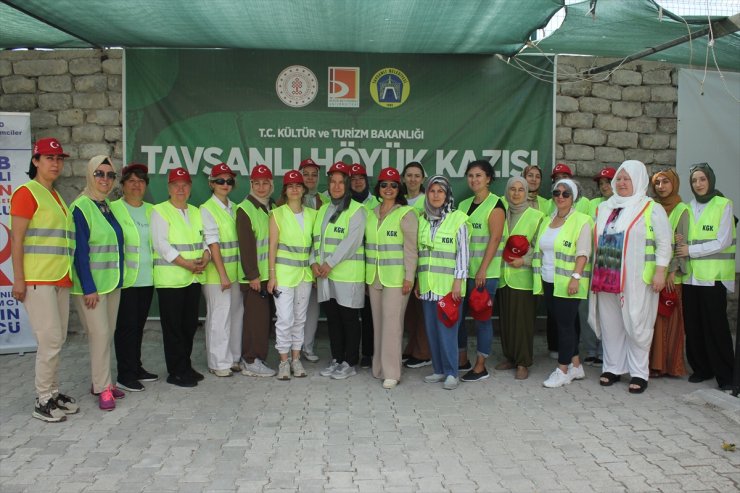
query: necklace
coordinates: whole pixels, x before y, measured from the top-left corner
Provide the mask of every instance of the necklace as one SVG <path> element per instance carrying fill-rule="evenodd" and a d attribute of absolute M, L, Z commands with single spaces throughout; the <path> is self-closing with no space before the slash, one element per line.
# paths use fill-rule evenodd
<path fill-rule="evenodd" d="M 558 214 L 556 214 L 556 217 L 559 218 L 563 219 L 567 217 L 570 213 L 570 210 L 569 212 L 562 216 Z"/>

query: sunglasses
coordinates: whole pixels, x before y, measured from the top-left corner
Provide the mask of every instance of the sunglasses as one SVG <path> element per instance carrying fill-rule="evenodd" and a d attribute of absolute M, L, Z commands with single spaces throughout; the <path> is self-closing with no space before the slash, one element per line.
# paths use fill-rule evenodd
<path fill-rule="evenodd" d="M 228 179 L 219 178 L 215 179 L 211 179 L 210 182 L 219 185 L 225 185 L 234 186 L 235 184 L 235 179 L 232 178 Z"/>
<path fill-rule="evenodd" d="M 380 184 L 380 188 L 383 189 L 384 189 L 390 186 L 390 187 L 394 189 L 398 189 L 399 188 L 399 184 L 395 182 L 381 182 Z"/>
<path fill-rule="evenodd" d="M 572 193 L 568 191 L 553 190 L 555 191 L 552 192 L 552 196 L 556 198 L 561 196 L 562 194 L 562 198 L 566 199 L 571 197 Z"/>
<path fill-rule="evenodd" d="M 105 172 L 101 170 L 95 170 L 93 173 L 93 177 L 96 178 L 106 178 L 111 180 L 115 180 L 117 176 L 117 172 L 108 171 L 110 172 Z"/>

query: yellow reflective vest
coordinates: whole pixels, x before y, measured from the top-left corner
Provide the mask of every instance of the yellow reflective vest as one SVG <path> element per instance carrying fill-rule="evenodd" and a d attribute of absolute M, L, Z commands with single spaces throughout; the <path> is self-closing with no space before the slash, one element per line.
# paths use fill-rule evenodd
<path fill-rule="evenodd" d="M 488 221 L 490 215 L 499 199 L 497 195 L 489 192 L 488 196 L 475 210 L 468 218 L 469 231 L 470 235 L 470 256 L 468 278 L 474 278 L 480 267 L 491 235 Z M 486 278 L 500 278 L 501 262 L 501 257 L 504 245 L 503 237 L 494 256 L 486 270 Z M 471 197 L 461 202 L 459 210 L 464 213 L 469 210 L 472 203 L 475 197 Z"/>
<path fill-rule="evenodd" d="M 401 220 L 407 213 L 412 212 L 412 208 L 408 206 L 401 206 L 393 209 L 380 224 L 374 210 L 368 213 L 365 232 L 365 283 L 373 284 L 377 274 L 383 287 L 402 287 L 405 279 L 404 256 L 404 236 L 401 227 Z"/>
<path fill-rule="evenodd" d="M 232 213 L 227 212 L 217 201 L 219 200 L 215 196 L 211 196 L 206 202 L 201 205 L 201 209 L 206 209 L 212 216 L 216 222 L 219 232 L 219 239 L 218 243 L 225 270 L 228 278 L 232 283 L 237 281 L 238 273 L 240 264 L 239 259 L 239 245 L 237 236 L 235 219 L 236 207 L 232 207 Z M 205 271 L 205 284 L 220 284 L 220 276 L 214 262 L 209 262 Z"/>
<path fill-rule="evenodd" d="M 122 229 L 124 237 L 124 275 L 123 288 L 127 288 L 133 286 L 138 276 L 140 264 L 140 248 L 151 248 L 151 244 L 141 245 L 139 232 L 122 199 L 119 199 L 110 203 L 110 208 L 120 225 Z M 143 202 L 145 208 L 147 220 L 151 217 L 151 212 L 153 208 L 151 203 Z"/>
<path fill-rule="evenodd" d="M 169 225 L 168 240 L 171 246 L 177 250 L 182 258 L 186 260 L 196 260 L 201 258 L 203 254 L 203 229 L 199 210 L 194 206 L 187 204 L 187 210 L 189 225 L 185 220 L 181 212 L 168 200 L 152 207 Z M 193 283 L 204 283 L 206 274 L 202 273 L 197 275 L 186 269 L 163 259 L 155 249 L 153 253 L 153 279 L 155 288 L 175 288 L 186 287 Z"/>
<path fill-rule="evenodd" d="M 270 211 L 279 230 L 279 238 L 276 255 L 275 266 L 275 277 L 278 287 L 294 287 L 303 282 L 312 282 L 314 277 L 309 264 L 309 257 L 313 242 L 313 228 L 317 215 L 317 211 L 308 207 L 303 207 L 303 228 L 298 224 L 295 212 L 286 204 Z"/>
<path fill-rule="evenodd" d="M 502 240 L 504 246 L 510 236 L 518 235 L 525 236 L 530 243 L 539 229 L 540 224 L 544 217 L 544 213 L 531 207 L 524 211 L 514 227 L 513 230 L 509 231 L 508 222 L 504 225 Z M 532 266 L 524 265 L 517 268 L 513 267 L 502 259 L 501 273 L 499 287 L 509 286 L 514 289 L 533 291 L 533 275 Z"/>
<path fill-rule="evenodd" d="M 323 205 L 319 211 L 314 226 L 313 237 L 316 262 L 321 265 L 325 261 L 321 258 L 322 244 L 324 256 L 328 257 L 335 251 L 336 247 L 348 234 L 350 218 L 358 213 L 366 215 L 366 210 L 363 205 L 351 199 L 349 207 L 340 214 L 335 223 L 328 223 L 325 232 L 321 230 L 330 202 Z M 365 276 L 365 256 L 364 247 L 362 242 L 353 255 L 333 267 L 328 278 L 338 282 L 364 282 Z"/>
<path fill-rule="evenodd" d="M 436 232 L 434 239 L 431 238 L 431 226 L 428 220 L 423 217 L 419 220 L 418 239 L 419 258 L 417 272 L 420 293 L 432 292 L 437 295 L 444 296 L 451 291 L 455 278 L 456 257 L 458 248 L 457 236 L 461 226 L 467 222 L 469 216 L 458 210 L 454 210 L 446 215 Z M 465 295 L 466 283 L 462 282 L 461 295 Z"/>
<path fill-rule="evenodd" d="M 719 252 L 703 257 L 689 258 L 689 270 L 698 281 L 733 281 L 735 277 L 736 229 L 735 222 L 731 220 L 732 236 L 732 242 L 728 247 Z M 699 218 L 695 220 L 693 212 L 690 217 L 688 240 L 688 245 L 696 245 L 717 239 L 719 226 L 724 209 L 729 206 L 731 211 L 733 206 L 732 201 L 724 197 L 714 196 L 706 205 Z"/>
<path fill-rule="evenodd" d="M 239 204 L 238 208 L 244 210 L 250 220 L 251 225 L 256 241 L 257 263 L 260 276 L 260 281 L 267 281 L 269 278 L 269 264 L 268 260 L 269 248 L 269 215 L 261 208 L 256 207 L 247 197 Z M 238 263 L 238 277 L 240 283 L 249 283 L 250 280 L 245 279 L 245 274 L 240 260 Z"/>

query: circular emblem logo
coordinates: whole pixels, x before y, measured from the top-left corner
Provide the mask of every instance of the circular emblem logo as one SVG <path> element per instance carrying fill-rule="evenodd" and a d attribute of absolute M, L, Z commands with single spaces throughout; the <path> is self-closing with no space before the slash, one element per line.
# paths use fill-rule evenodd
<path fill-rule="evenodd" d="M 515 247 L 513 248 L 512 249 L 512 253 L 516 254 L 520 254 L 520 249 Z"/>
<path fill-rule="evenodd" d="M 183 176 L 185 175 L 185 171 L 182 169 L 177 169 L 176 171 L 176 175 L 179 176 Z"/>
<path fill-rule="evenodd" d="M 54 149 L 56 149 L 60 147 L 60 145 L 56 140 L 52 140 L 49 142 L 49 146 Z"/>
<path fill-rule="evenodd" d="M 311 70 L 304 66 L 298 65 L 294 65 L 284 69 L 279 75 L 276 81 L 276 91 L 278 96 L 283 103 L 291 107 L 303 107 L 311 103 L 315 98 L 318 92 L 318 82 L 316 76 Z"/>
<path fill-rule="evenodd" d="M 396 171 L 392 169 L 390 169 L 387 171 L 387 175 L 390 176 L 394 176 L 396 175 Z"/>
<path fill-rule="evenodd" d="M 410 93 L 410 82 L 407 76 L 401 70 L 394 68 L 383 68 L 374 74 L 370 82 L 370 93 L 373 100 L 379 105 L 386 108 L 394 108 L 400 106 L 407 100 Z"/>

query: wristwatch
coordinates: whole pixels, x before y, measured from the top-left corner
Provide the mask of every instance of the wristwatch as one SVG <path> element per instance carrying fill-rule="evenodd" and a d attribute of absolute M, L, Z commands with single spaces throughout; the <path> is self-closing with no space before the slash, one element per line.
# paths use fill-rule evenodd
<path fill-rule="evenodd" d="M 576 280 L 580 280 L 582 277 L 581 275 L 576 272 L 573 272 L 571 275 L 572 278 Z"/>

